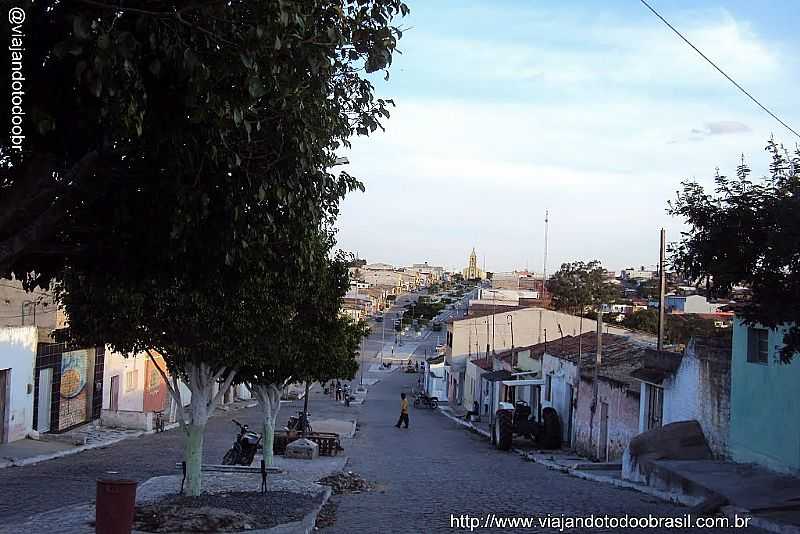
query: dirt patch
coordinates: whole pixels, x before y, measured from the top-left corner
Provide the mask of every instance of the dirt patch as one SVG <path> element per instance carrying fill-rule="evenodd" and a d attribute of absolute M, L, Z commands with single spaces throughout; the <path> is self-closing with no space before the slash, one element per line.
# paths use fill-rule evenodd
<path fill-rule="evenodd" d="M 373 487 L 368 481 L 355 474 L 351 471 L 334 474 L 323 478 L 319 480 L 319 484 L 331 486 L 333 494 L 355 494 L 370 491 Z"/>
<path fill-rule="evenodd" d="M 196 532 L 201 533 L 238 531 L 272 527 L 281 524 L 299 520 L 312 509 L 319 499 L 312 496 L 296 493 L 277 491 L 264 494 L 253 492 L 236 492 L 205 494 L 195 497 L 176 495 L 166 497 L 157 503 L 137 506 L 134 524 L 134 529 L 146 532 L 162 533 L 171 532 Z"/>

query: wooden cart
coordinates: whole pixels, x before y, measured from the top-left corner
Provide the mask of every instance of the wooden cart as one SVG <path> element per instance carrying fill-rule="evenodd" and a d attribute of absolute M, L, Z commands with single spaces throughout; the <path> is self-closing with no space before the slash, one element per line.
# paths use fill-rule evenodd
<path fill-rule="evenodd" d="M 344 449 L 341 446 L 339 435 L 335 433 L 317 432 L 309 432 L 305 437 L 319 446 L 319 454 L 326 456 L 334 456 Z M 276 430 L 274 436 L 273 453 L 277 455 L 285 454 L 285 451 L 288 444 L 303 437 L 302 433 L 296 431 Z"/>

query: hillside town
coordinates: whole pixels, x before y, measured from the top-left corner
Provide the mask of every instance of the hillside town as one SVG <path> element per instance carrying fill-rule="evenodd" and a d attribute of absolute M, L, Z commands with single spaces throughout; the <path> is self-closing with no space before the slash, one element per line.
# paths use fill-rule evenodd
<path fill-rule="evenodd" d="M 1 11 L 8 87 L 0 118 L 9 133 L 0 139 L 0 534 L 500 532 L 800 532 L 800 405 L 794 398 L 800 373 L 800 176 L 798 15 L 791 3 L 726 0 L 550 3 L 462 0 L 225 0 L 8 0 Z"/>

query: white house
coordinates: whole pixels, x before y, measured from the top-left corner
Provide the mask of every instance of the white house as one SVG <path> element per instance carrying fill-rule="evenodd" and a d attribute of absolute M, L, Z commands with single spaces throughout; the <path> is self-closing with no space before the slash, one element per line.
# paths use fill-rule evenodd
<path fill-rule="evenodd" d="M 721 459 L 727 456 L 730 415 L 731 359 L 731 340 L 722 338 L 696 338 L 691 341 L 683 353 L 649 351 L 639 368 L 630 374 L 641 382 L 640 400 L 639 433 L 674 422 L 697 420 L 713 453 Z"/>
<path fill-rule="evenodd" d="M 428 396 L 435 397 L 441 402 L 447 402 L 448 398 L 447 393 L 447 389 L 444 366 L 444 358 L 438 358 L 425 364 L 427 368 L 424 374 L 424 380 L 423 385 L 425 392 Z"/>
<path fill-rule="evenodd" d="M 106 352 L 103 386 L 103 401 L 101 415 L 101 423 L 105 426 L 146 430 L 153 430 L 154 414 L 162 411 L 167 422 L 176 422 L 177 408 L 160 373 L 146 353 L 126 356 L 107 347 Z M 185 384 L 179 381 L 180 394 L 184 407 L 191 401 L 191 392 Z M 164 360 L 160 355 L 155 355 L 156 362 L 169 376 Z"/>
<path fill-rule="evenodd" d="M 32 326 L 22 326 L 18 327 L 8 327 L 0 329 L 0 444 L 25 438 L 33 429 L 33 407 L 34 373 L 36 354 L 39 337 L 39 328 Z"/>

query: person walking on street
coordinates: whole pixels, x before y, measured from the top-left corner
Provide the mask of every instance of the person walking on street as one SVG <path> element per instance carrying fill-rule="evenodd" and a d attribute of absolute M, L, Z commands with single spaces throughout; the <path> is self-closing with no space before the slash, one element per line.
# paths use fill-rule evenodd
<path fill-rule="evenodd" d="M 406 430 L 409 426 L 409 419 L 408 408 L 409 404 L 405 393 L 401 393 L 401 412 L 400 417 L 395 427 L 400 429 L 401 423 L 404 423 Z"/>
<path fill-rule="evenodd" d="M 338 401 L 342 400 L 342 389 L 341 384 L 337 379 L 336 386 L 336 396 L 335 400 Z"/>

